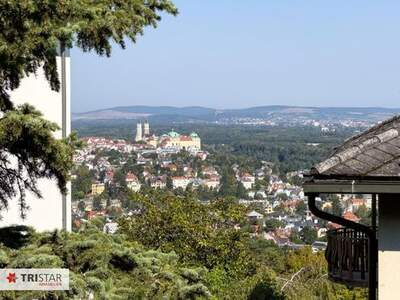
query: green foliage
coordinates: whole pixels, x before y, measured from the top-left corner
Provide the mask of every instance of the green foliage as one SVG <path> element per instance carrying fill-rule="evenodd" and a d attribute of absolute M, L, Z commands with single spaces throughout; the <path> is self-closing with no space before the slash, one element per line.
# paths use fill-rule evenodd
<path fill-rule="evenodd" d="M 317 240 L 317 233 L 316 229 L 315 229 L 311 227 L 307 226 L 308 227 L 304 227 L 301 232 L 301 237 L 304 242 L 304 243 L 308 244 L 312 244 L 313 242 Z"/>
<path fill-rule="evenodd" d="M 243 232 L 234 229 L 233 224 L 244 223 L 245 209 L 231 200 L 218 199 L 209 205 L 205 205 L 191 198 L 186 198 L 167 195 L 159 195 L 153 198 L 141 196 L 136 199 L 142 206 L 143 214 L 137 217 L 120 219 L 120 230 L 133 239 L 137 240 L 144 245 L 153 248 L 176 252 L 185 262 L 199 264 L 211 268 L 219 266 L 234 271 L 251 272 L 253 267 L 245 250 L 245 244 L 248 238 Z"/>
<path fill-rule="evenodd" d="M 285 257 L 285 253 L 282 249 L 277 247 L 273 242 L 258 238 L 259 239 L 252 239 L 249 243 L 249 248 L 254 258 L 260 266 L 266 266 L 278 273 L 282 273 L 285 271 L 286 265 Z"/>
<path fill-rule="evenodd" d="M 241 192 L 235 177 L 234 174 L 231 169 L 228 168 L 228 166 L 224 166 L 226 167 L 222 170 L 220 184 L 220 189 L 218 193 L 221 197 L 227 196 L 231 196 Z"/>
<path fill-rule="evenodd" d="M 180 263 L 185 265 L 205 267 L 208 271 L 204 277 L 204 282 L 212 295 L 212 299 L 349 299 L 342 295 L 351 295 L 355 297 L 365 295 L 363 290 L 348 291 L 345 287 L 333 284 L 327 279 L 327 265 L 322 253 L 313 254 L 309 247 L 296 251 L 279 248 L 271 242 L 261 239 L 251 239 L 241 230 L 233 230 L 233 224 L 245 224 L 243 208 L 231 199 L 220 199 L 205 205 L 186 196 L 163 195 L 162 193 L 153 192 L 145 197 L 137 194 L 135 200 L 140 204 L 143 214 L 133 217 L 120 219 L 119 231 L 127 235 L 130 241 L 138 241 L 148 247 L 155 249 L 161 249 L 167 252 L 172 251 L 177 254 L 176 258 Z M 119 261 L 125 261 L 128 266 L 132 267 L 137 260 L 125 253 L 118 253 Z M 187 278 L 197 279 L 196 273 L 184 271 Z M 334 298 L 333 293 L 337 293 L 339 298 Z"/>
<path fill-rule="evenodd" d="M 354 213 L 360 218 L 360 223 L 370 226 L 371 224 L 371 209 L 367 208 L 365 205 L 361 205 L 356 209 Z"/>
<path fill-rule="evenodd" d="M 0 298 L 5 299 L 34 299 L 50 299 L 55 295 L 60 299 L 87 299 L 90 293 L 97 299 L 206 299 L 211 295 L 208 289 L 204 284 L 205 269 L 179 266 L 177 254 L 173 253 L 164 253 L 154 250 L 147 250 L 135 242 L 127 241 L 124 236 L 103 234 L 92 226 L 79 233 L 68 233 L 62 232 L 35 234 L 35 239 L 27 246 L 16 251 L 6 248 L 2 249 L 0 253 L 1 262 L 9 268 L 37 268 L 66 267 L 70 269 L 71 275 L 71 287 L 69 291 L 51 292 L 0 292 Z"/>
<path fill-rule="evenodd" d="M 341 299 L 351 300 L 352 299 L 367 299 L 367 289 L 357 289 L 359 288 L 349 289 L 343 285 L 333 284 L 327 279 L 325 258 L 323 253 L 314 254 L 309 246 L 300 250 L 289 252 L 286 258 L 287 263 L 286 267 L 288 274 L 290 274 L 284 282 L 281 289 L 288 299 Z"/>
<path fill-rule="evenodd" d="M 82 200 L 81 199 L 78 203 L 78 209 L 82 212 L 84 212 L 86 208 L 85 202 Z"/>
<path fill-rule="evenodd" d="M 331 201 L 332 205 L 332 206 L 328 211 L 333 214 L 338 216 L 342 216 L 343 212 L 344 211 L 343 206 L 338 196 L 334 194 L 330 194 L 327 198 L 328 201 Z"/>
<path fill-rule="evenodd" d="M 85 51 L 94 51 L 100 55 L 111 56 L 111 40 L 125 49 L 125 38 L 129 38 L 132 42 L 136 41 L 138 35 L 142 35 L 146 26 L 156 26 L 161 17 L 159 13 L 164 12 L 176 15 L 177 11 L 172 2 L 166 0 L 150 1 L 138 0 L 117 1 L 108 0 L 94 2 L 89 0 L 77 1 L 49 1 L 17 0 L 0 2 L 0 17 L 2 21 L 0 27 L 0 58 L 2 74 L 0 85 L 0 104 L 1 109 L 12 107 L 7 94 L 7 89 L 14 89 L 18 87 L 22 77 L 30 73 L 35 73 L 41 64 L 53 90 L 58 90 L 60 85 L 57 72 L 56 61 L 57 47 L 59 41 L 69 48 L 75 45 Z"/>
<path fill-rule="evenodd" d="M 292 243 L 299 244 L 303 244 L 303 240 L 301 238 L 300 234 L 298 232 L 294 231 L 292 231 L 289 237 L 289 238 Z"/>
<path fill-rule="evenodd" d="M 102 202 L 103 199 L 100 194 L 99 196 L 94 197 L 93 200 L 93 210 L 98 211 L 100 211 L 105 208 L 103 207 Z"/>
<path fill-rule="evenodd" d="M 283 201 L 285 201 L 289 199 L 288 195 L 285 193 L 279 193 L 277 196 L 277 198 Z"/>
<path fill-rule="evenodd" d="M 171 176 L 167 176 L 166 181 L 166 186 L 168 190 L 172 190 L 173 188 L 173 182 Z"/>
<path fill-rule="evenodd" d="M 275 289 L 273 287 L 269 282 L 261 281 L 255 285 L 248 298 L 250 300 L 284 300 L 285 297 L 284 297 L 282 293 L 277 293 Z"/>
<path fill-rule="evenodd" d="M 236 196 L 240 199 L 246 199 L 248 198 L 248 194 L 245 188 L 241 182 L 240 181 L 237 185 L 237 187 Z"/>
<path fill-rule="evenodd" d="M 265 230 L 266 232 L 275 230 L 276 229 L 280 228 L 284 226 L 284 222 L 279 220 L 270 218 L 270 219 L 265 220 Z"/>
<path fill-rule="evenodd" d="M 73 165 L 72 156 L 75 147 L 79 145 L 75 134 L 66 139 L 58 140 L 54 137 L 53 133 L 58 129 L 57 125 L 42 118 L 41 113 L 29 105 L 23 105 L 8 111 L 0 118 L 0 179 L 0 201 L 4 207 L 8 207 L 8 200 L 14 197 L 19 197 L 18 203 L 22 217 L 24 217 L 27 209 L 25 201 L 26 191 L 30 191 L 37 196 L 41 196 L 40 192 L 37 188 L 37 178 L 55 178 L 61 191 L 66 193 L 66 183 L 69 178 L 69 170 L 71 170 Z M 18 163 L 11 163 L 10 158 L 8 154 L 12 154 Z"/>
<path fill-rule="evenodd" d="M 17 249 L 27 245 L 31 240 L 33 232 L 31 228 L 23 225 L 19 225 L 17 226 L 13 226 L 0 228 L 0 243 L 9 248 L 13 249 Z"/>
<path fill-rule="evenodd" d="M 72 180 L 72 199 L 83 199 L 91 190 L 91 185 L 95 178 L 94 173 L 94 172 L 89 170 L 86 166 L 82 165 L 79 166 L 74 169 L 75 176 L 76 174 L 76 179 Z"/>
<path fill-rule="evenodd" d="M 9 264 L 10 261 L 7 252 L 1 249 L 0 250 L 0 268 L 4 268 L 5 266 Z"/>
<path fill-rule="evenodd" d="M 55 123 L 44 120 L 39 112 L 29 105 L 14 107 L 8 94 L 19 87 L 22 78 L 36 73 L 42 67 L 52 90 L 59 91 L 60 85 L 56 60 L 58 46 L 63 49 L 76 46 L 85 51 L 94 51 L 100 55 L 110 56 L 112 41 L 124 48 L 126 38 L 134 42 L 147 26 L 155 27 L 161 18 L 160 13 L 165 12 L 176 16 L 177 10 L 169 0 L 141 1 L 133 0 L 121 1 L 107 0 L 94 2 L 90 0 L 73 1 L 25 0 L 12 0 L 10 1 L 0 1 L 0 116 L 0 188 L 0 202 L 6 209 L 10 198 L 18 197 L 21 216 L 25 217 L 27 206 L 25 202 L 25 194 L 27 190 L 39 197 L 41 196 L 36 184 L 38 178 L 55 178 L 62 193 L 66 191 L 66 185 L 72 165 L 72 153 L 77 145 L 75 135 L 61 140 L 54 139 L 54 132 L 59 129 Z M 16 160 L 12 165 L 9 160 L 10 153 Z"/>
<path fill-rule="evenodd" d="M 296 207 L 296 213 L 299 215 L 305 215 L 306 211 L 307 211 L 308 207 L 306 203 L 306 202 L 301 201 Z"/>
<path fill-rule="evenodd" d="M 296 251 L 279 248 L 271 242 L 261 239 L 250 239 L 240 230 L 230 231 L 232 225 L 242 222 L 243 208 L 230 199 L 220 200 L 207 206 L 186 198 L 179 198 L 171 195 L 163 197 L 161 193 L 156 193 L 150 198 L 137 199 L 146 213 L 138 218 L 121 220 L 120 232 L 127 233 L 110 235 L 100 231 L 104 225 L 104 220 L 100 218 L 91 220 L 79 233 L 54 232 L 41 234 L 32 232 L 29 239 L 17 250 L 0 245 L 0 265 L 5 268 L 33 268 L 64 267 L 69 269 L 71 274 L 70 290 L 63 292 L 0 292 L 0 299 L 87 299 L 90 293 L 97 299 L 244 299 L 365 299 L 365 289 L 348 289 L 343 286 L 331 283 L 327 278 L 327 266 L 323 253 L 314 254 L 309 246 Z M 14 229 L 14 233 L 27 228 Z M 142 226 L 142 231 L 138 231 L 138 225 Z"/>
<path fill-rule="evenodd" d="M 279 284 L 276 277 L 276 273 L 272 269 L 261 267 L 257 273 L 253 275 L 234 280 L 230 279 L 222 270 L 218 269 L 211 272 L 209 274 L 208 280 L 212 279 L 215 286 L 215 299 L 227 299 L 225 300 L 234 299 L 285 299 L 285 295 L 279 291 Z M 215 284 L 216 280 L 219 276 L 220 280 L 216 286 Z"/>

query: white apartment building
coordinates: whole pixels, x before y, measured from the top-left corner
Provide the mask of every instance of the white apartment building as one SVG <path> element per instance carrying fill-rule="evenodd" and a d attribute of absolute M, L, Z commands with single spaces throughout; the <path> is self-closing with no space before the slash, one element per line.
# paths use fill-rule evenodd
<path fill-rule="evenodd" d="M 141 184 L 139 180 L 136 175 L 132 174 L 133 173 L 128 173 L 125 179 L 125 181 L 127 185 L 128 188 L 133 191 L 136 192 L 140 191 L 141 187 Z"/>
<path fill-rule="evenodd" d="M 43 113 L 43 116 L 47 119 L 58 124 L 61 129 L 54 134 L 58 138 L 69 136 L 71 123 L 70 116 L 70 59 L 68 51 L 60 51 L 60 55 L 57 58 L 57 62 L 60 79 L 61 87 L 59 92 L 52 91 L 49 84 L 45 78 L 43 70 L 39 70 L 36 75 L 31 75 L 23 79 L 19 88 L 10 93 L 12 101 L 15 105 L 26 103 L 30 104 Z M 16 200 L 11 200 L 8 210 L 1 211 L 0 227 L 14 225 L 18 224 L 32 226 L 39 231 L 53 230 L 58 229 L 71 230 L 71 204 L 70 193 L 63 195 L 58 188 L 55 180 L 43 179 L 39 179 L 38 185 L 43 197 L 40 199 L 28 192 L 26 198 L 29 208 L 26 219 L 21 220 L 18 207 Z M 68 184 L 68 190 L 70 190 L 70 184 Z"/>
<path fill-rule="evenodd" d="M 176 177 L 172 177 L 173 189 L 181 188 L 185 190 L 189 184 L 190 183 L 190 179 L 186 177 L 180 176 Z"/>

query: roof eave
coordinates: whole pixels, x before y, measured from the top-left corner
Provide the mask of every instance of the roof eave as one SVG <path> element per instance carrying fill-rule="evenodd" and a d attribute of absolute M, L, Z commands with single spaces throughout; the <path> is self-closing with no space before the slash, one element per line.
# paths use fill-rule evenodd
<path fill-rule="evenodd" d="M 364 178 L 356 177 L 342 177 L 340 178 L 332 176 L 317 177 L 313 176 L 303 184 L 304 193 L 307 194 L 333 193 L 338 194 L 400 194 L 400 177 L 362 177 Z"/>

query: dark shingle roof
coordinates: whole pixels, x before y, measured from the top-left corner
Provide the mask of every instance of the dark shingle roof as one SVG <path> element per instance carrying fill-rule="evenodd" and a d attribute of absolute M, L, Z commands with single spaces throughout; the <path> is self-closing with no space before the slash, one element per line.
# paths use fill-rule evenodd
<path fill-rule="evenodd" d="M 344 176 L 368 176 L 379 177 L 386 176 L 395 177 L 400 176 L 400 116 L 397 116 L 379 124 L 364 132 L 345 141 L 341 146 L 337 148 L 331 156 L 311 169 L 311 175 Z"/>

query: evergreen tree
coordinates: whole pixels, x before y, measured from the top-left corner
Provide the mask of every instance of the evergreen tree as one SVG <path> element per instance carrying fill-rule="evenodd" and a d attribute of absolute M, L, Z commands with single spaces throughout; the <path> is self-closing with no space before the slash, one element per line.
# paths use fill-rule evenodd
<path fill-rule="evenodd" d="M 247 199 L 248 197 L 248 195 L 247 191 L 244 186 L 240 181 L 237 185 L 237 189 L 236 196 L 240 199 Z"/>
<path fill-rule="evenodd" d="M 76 179 L 72 180 L 72 199 L 77 200 L 81 199 L 91 191 L 91 187 L 92 181 L 96 180 L 95 179 L 95 175 L 94 172 L 89 170 L 86 166 L 82 165 L 77 168 L 75 172 L 76 176 Z"/>
<path fill-rule="evenodd" d="M 306 203 L 302 201 L 302 202 L 299 203 L 296 207 L 296 213 L 300 215 L 305 215 L 306 211 L 307 211 L 308 207 Z"/>
<path fill-rule="evenodd" d="M 333 215 L 341 216 L 343 213 L 343 207 L 339 198 L 337 195 L 331 195 L 332 206 L 331 210 Z"/>
<path fill-rule="evenodd" d="M 94 196 L 93 203 L 93 210 L 97 211 L 101 211 L 104 208 L 102 204 L 102 198 L 99 196 L 95 197 Z"/>
<path fill-rule="evenodd" d="M 136 0 L 116 1 L 112 0 L 96 1 L 85 0 L 81 1 L 16 0 L 0 1 L 0 171 L 0 203 L 7 208 L 10 198 L 19 197 L 19 207 L 23 218 L 27 208 L 25 201 L 26 190 L 33 192 L 37 197 L 41 196 L 37 186 L 37 180 L 44 177 L 56 179 L 59 189 L 65 193 L 70 171 L 72 167 L 72 154 L 77 143 L 74 135 L 62 140 L 55 139 L 53 134 L 58 128 L 56 124 L 45 120 L 39 112 L 29 105 L 15 107 L 11 102 L 9 92 L 18 88 L 23 77 L 34 74 L 41 66 L 52 90 L 59 91 L 60 85 L 56 61 L 58 46 L 69 48 L 75 45 L 85 51 L 94 51 L 100 55 L 111 56 L 111 40 L 125 49 L 125 37 L 135 42 L 138 35 L 142 34 L 145 27 L 150 26 L 155 27 L 161 18 L 160 13 L 165 12 L 174 15 L 178 12 L 170 0 Z M 10 164 L 10 155 L 17 163 Z"/>
<path fill-rule="evenodd" d="M 222 196 L 232 196 L 236 194 L 237 188 L 237 182 L 232 170 L 225 168 L 222 173 L 221 180 L 221 186 L 219 191 L 219 195 Z"/>
<path fill-rule="evenodd" d="M 78 205 L 78 209 L 82 212 L 84 212 L 86 208 L 85 202 L 82 200 L 80 201 L 79 201 Z"/>
<path fill-rule="evenodd" d="M 317 240 L 317 232 L 314 228 L 307 226 L 306 228 L 305 226 L 301 232 L 301 236 L 303 241 L 307 244 L 311 244 L 315 241 Z"/>
<path fill-rule="evenodd" d="M 0 251 L 0 263 L 2 267 L 13 268 L 68 268 L 70 272 L 70 289 L 65 291 L 0 291 L 0 299 L 7 299 L 125 299 L 208 299 L 212 295 L 204 282 L 206 268 L 183 266 L 179 263 L 177 254 L 145 249 L 137 243 L 129 242 L 124 236 L 112 235 L 101 232 L 98 228 L 103 226 L 102 220 L 94 219 L 79 233 L 56 232 L 48 233 L 35 233 L 35 238 L 32 238 L 32 229 L 26 234 L 27 228 L 21 227 L 2 228 L 7 237 L 12 237 L 12 243 L 3 245 Z"/>
<path fill-rule="evenodd" d="M 364 205 L 362 205 L 358 207 L 354 213 L 360 218 L 360 223 L 370 226 L 371 224 L 371 209 L 369 209 Z"/>
<path fill-rule="evenodd" d="M 167 189 L 172 190 L 173 188 L 173 182 L 171 176 L 167 176 L 166 183 L 166 185 Z"/>

